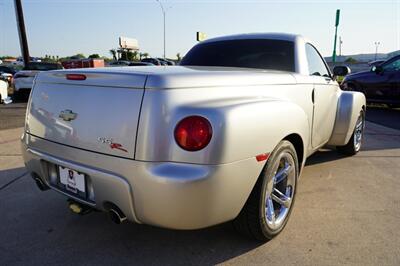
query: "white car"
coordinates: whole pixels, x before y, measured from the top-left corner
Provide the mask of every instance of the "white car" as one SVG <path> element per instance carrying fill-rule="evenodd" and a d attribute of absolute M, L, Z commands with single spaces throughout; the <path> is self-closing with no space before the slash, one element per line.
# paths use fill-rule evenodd
<path fill-rule="evenodd" d="M 57 63 L 30 62 L 27 66 L 25 66 L 23 70 L 17 72 L 14 76 L 14 93 L 17 94 L 23 94 L 21 93 L 29 94 L 30 90 L 32 89 L 33 81 L 37 73 L 44 71 L 62 69 L 62 65 Z"/>
<path fill-rule="evenodd" d="M 28 171 L 42 190 L 51 189 L 65 195 L 69 200 L 70 208 L 76 213 L 85 213 L 91 209 L 107 211 L 114 222 L 120 223 L 125 220 L 175 229 L 198 229 L 233 220 L 238 231 L 260 240 L 270 239 L 283 230 L 293 209 L 299 177 L 308 157 L 326 144 L 334 146 L 342 153 L 352 155 L 360 151 L 363 135 L 366 103 L 363 93 L 342 91 L 335 79 L 336 75 L 346 75 L 348 67 L 336 67 L 332 74 L 323 58 L 310 41 L 300 36 L 284 34 L 251 34 L 216 38 L 199 43 L 187 53 L 180 66 L 159 67 L 154 66 L 67 70 L 43 72 L 38 75 L 27 109 L 25 132 L 21 140 L 24 159 Z"/>

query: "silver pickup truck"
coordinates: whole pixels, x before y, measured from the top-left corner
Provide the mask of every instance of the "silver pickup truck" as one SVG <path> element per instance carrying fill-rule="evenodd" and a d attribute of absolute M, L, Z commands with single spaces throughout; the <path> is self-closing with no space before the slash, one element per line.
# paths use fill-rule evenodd
<path fill-rule="evenodd" d="M 324 145 L 336 146 L 339 152 L 352 155 L 360 150 L 363 134 L 366 103 L 362 93 L 342 91 L 335 80 L 335 75 L 344 75 L 348 70 L 344 67 L 336 67 L 332 74 L 321 56 L 310 41 L 300 36 L 283 34 L 250 34 L 211 39 L 198 44 L 187 53 L 180 66 L 158 67 L 134 67 L 66 70 L 44 72 L 37 75 L 28 105 L 22 147 L 26 166 L 40 189 L 45 190 L 50 188 L 63 194 L 68 198 L 70 208 L 77 213 L 85 213 L 93 209 L 107 211 L 114 222 L 120 223 L 125 220 L 174 229 L 198 229 L 233 220 L 233 224 L 241 232 L 260 240 L 271 239 L 283 229 L 287 222 L 294 204 L 298 179 L 308 157 Z"/>

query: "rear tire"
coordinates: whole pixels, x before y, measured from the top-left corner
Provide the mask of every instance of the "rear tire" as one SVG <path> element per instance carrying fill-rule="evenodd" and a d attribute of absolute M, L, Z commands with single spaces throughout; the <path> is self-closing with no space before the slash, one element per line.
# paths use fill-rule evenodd
<path fill-rule="evenodd" d="M 346 155 L 354 155 L 360 151 L 362 144 L 363 137 L 365 125 L 365 114 L 363 110 L 362 110 L 356 122 L 356 124 L 351 137 L 347 144 L 343 146 L 338 146 L 336 147 L 338 151 L 339 152 Z"/>
<path fill-rule="evenodd" d="M 290 216 L 294 203 L 299 172 L 299 166 L 296 152 L 294 146 L 288 141 L 285 140 L 280 142 L 270 156 L 255 185 L 245 205 L 238 216 L 233 222 L 234 227 L 238 232 L 247 236 L 264 242 L 271 239 L 280 233 L 285 226 Z"/>

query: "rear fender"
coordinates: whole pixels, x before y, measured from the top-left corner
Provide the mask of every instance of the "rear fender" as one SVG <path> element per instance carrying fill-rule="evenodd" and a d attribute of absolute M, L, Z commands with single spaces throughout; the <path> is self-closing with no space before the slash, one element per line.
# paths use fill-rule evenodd
<path fill-rule="evenodd" d="M 366 104 L 366 99 L 363 93 L 350 91 L 342 91 L 338 102 L 337 111 L 334 128 L 330 139 L 327 145 L 341 146 L 346 145 L 350 139 L 355 127 L 356 122 L 358 117 L 361 110 L 365 110 Z"/>
<path fill-rule="evenodd" d="M 309 143 L 309 133 L 310 123 L 303 109 L 291 102 L 273 98 L 248 98 L 220 99 L 212 101 L 201 101 L 177 106 L 164 104 L 169 100 L 156 99 L 161 93 L 147 99 L 152 99 L 151 104 L 146 102 L 146 96 L 144 101 L 138 135 L 138 142 L 136 152 L 136 159 L 146 161 L 167 161 L 203 164 L 218 164 L 229 163 L 250 158 L 263 153 L 272 152 L 278 143 L 288 135 L 297 134 L 302 138 L 304 145 L 304 151 L 306 151 Z M 205 117 L 211 122 L 213 129 L 213 136 L 209 145 L 202 150 L 194 152 L 185 151 L 177 145 L 173 137 L 173 132 L 176 125 L 181 119 L 191 115 L 199 115 Z M 151 92 L 147 91 L 148 97 Z M 303 153 L 303 158 L 307 157 Z"/>

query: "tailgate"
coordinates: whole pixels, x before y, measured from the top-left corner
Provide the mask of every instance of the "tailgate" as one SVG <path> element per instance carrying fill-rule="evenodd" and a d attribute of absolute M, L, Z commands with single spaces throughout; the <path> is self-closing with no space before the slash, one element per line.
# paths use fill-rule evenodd
<path fill-rule="evenodd" d="M 35 83 L 28 110 L 26 130 L 29 134 L 61 144 L 86 150 L 100 153 L 129 158 L 134 158 L 136 136 L 139 116 L 144 89 L 146 75 L 106 73 L 81 73 L 77 75 L 85 76 L 85 80 L 71 80 L 67 79 L 68 72 L 56 72 L 39 73 Z M 72 72 L 75 77 L 77 72 Z"/>

